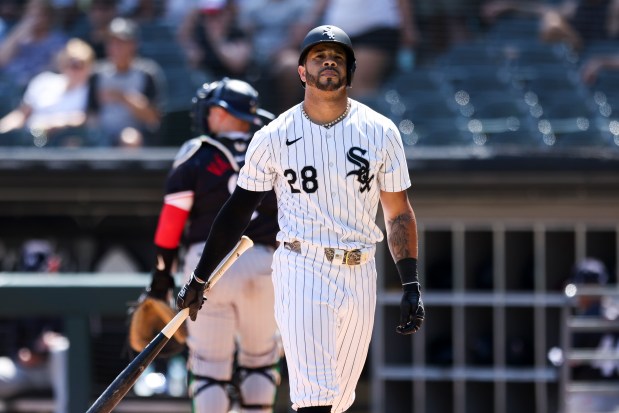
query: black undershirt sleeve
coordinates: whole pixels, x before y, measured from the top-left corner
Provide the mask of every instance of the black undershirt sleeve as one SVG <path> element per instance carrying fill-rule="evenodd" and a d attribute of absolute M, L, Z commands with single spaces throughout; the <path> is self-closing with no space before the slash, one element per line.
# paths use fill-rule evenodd
<path fill-rule="evenodd" d="M 217 266 L 234 247 L 240 239 L 250 222 L 253 213 L 268 192 L 261 192 L 249 191 L 237 186 L 231 196 L 221 208 L 214 221 L 200 259 L 194 271 L 195 276 L 206 282 Z"/>

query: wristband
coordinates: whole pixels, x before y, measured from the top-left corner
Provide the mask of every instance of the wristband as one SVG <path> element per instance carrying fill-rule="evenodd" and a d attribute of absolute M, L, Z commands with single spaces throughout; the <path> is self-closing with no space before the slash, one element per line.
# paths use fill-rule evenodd
<path fill-rule="evenodd" d="M 190 278 L 190 282 L 193 282 L 195 280 L 198 284 L 203 285 L 207 282 L 203 280 L 196 276 L 194 272 L 192 272 L 192 274 Z"/>
<path fill-rule="evenodd" d="M 418 277 L 417 264 L 417 259 L 413 258 L 404 258 L 396 263 L 396 267 L 398 271 L 402 286 L 404 291 L 419 291 L 420 285 Z"/>

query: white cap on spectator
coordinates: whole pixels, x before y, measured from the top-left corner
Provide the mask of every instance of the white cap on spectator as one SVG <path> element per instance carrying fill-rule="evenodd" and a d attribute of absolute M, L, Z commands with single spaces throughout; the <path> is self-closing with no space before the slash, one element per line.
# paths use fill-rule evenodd
<path fill-rule="evenodd" d="M 111 22 L 109 28 L 109 35 L 118 38 L 122 40 L 131 41 L 137 41 L 139 37 L 139 28 L 136 22 L 132 20 L 125 18 L 119 17 L 115 17 Z"/>

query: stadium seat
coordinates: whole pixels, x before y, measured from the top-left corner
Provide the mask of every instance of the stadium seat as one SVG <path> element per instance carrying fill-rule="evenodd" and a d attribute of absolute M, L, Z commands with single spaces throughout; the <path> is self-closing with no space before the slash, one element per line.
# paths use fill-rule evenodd
<path fill-rule="evenodd" d="M 1 117 L 7 114 L 18 106 L 22 98 L 23 91 L 15 84 L 14 80 L 0 74 L 0 117 Z"/>
<path fill-rule="evenodd" d="M 472 141 L 470 143 L 480 146 L 488 146 L 503 145 L 528 147 L 540 145 L 540 141 L 532 129 L 532 122 L 530 118 L 523 114 L 522 109 L 515 103 L 511 105 L 506 103 L 502 105 L 496 104 L 495 107 L 500 108 L 495 111 L 490 110 L 491 104 L 476 113 L 471 118 L 463 117 L 459 117 L 457 123 L 459 130 Z"/>
<path fill-rule="evenodd" d="M 528 108 L 523 99 L 518 99 L 511 95 L 498 95 L 498 94 L 491 97 L 487 95 L 482 95 L 473 101 L 474 108 L 473 117 L 490 119 L 514 117 L 519 117 L 528 115 Z"/>
<path fill-rule="evenodd" d="M 582 117 L 587 118 L 591 118 L 595 115 L 594 106 L 587 101 L 581 100 L 571 100 L 572 96 L 571 94 L 558 94 L 544 96 L 540 102 L 543 112 L 540 118 L 557 118 L 561 119 Z"/>
<path fill-rule="evenodd" d="M 567 64 L 564 47 L 560 45 L 552 45 L 535 41 L 523 41 L 511 44 L 507 44 L 495 45 L 490 48 L 490 53 L 500 55 L 503 61 L 511 61 L 515 65 L 523 66 L 551 64 Z"/>
<path fill-rule="evenodd" d="M 606 103 L 610 105 L 615 109 L 619 109 L 619 86 L 619 71 L 608 70 L 606 71 L 601 71 L 597 76 L 595 83 L 589 87 L 589 92 L 595 97 L 596 94 L 604 94 L 597 97 L 597 101 L 601 104 Z M 602 98 L 602 101 L 598 100 Z"/>
<path fill-rule="evenodd" d="M 452 118 L 456 113 L 457 108 L 455 104 L 450 102 L 441 94 L 409 93 L 401 96 L 398 104 L 391 106 L 390 115 L 393 118 L 409 118 L 413 119 L 438 118 Z"/>
<path fill-rule="evenodd" d="M 480 66 L 493 66 L 500 62 L 497 56 L 489 53 L 487 43 L 483 42 L 471 42 L 458 44 L 451 47 L 444 53 L 439 56 L 435 63 L 437 66 L 442 68 Z"/>
<path fill-rule="evenodd" d="M 177 30 L 172 27 L 163 19 L 156 19 L 152 20 L 140 21 L 141 43 L 148 42 L 154 43 L 161 42 L 168 42 L 175 39 L 175 35 L 174 30 Z"/>
<path fill-rule="evenodd" d="M 187 110 L 191 105 L 191 101 L 198 87 L 208 80 L 205 73 L 192 70 L 183 65 L 169 67 L 164 67 L 164 74 L 166 78 L 167 90 L 167 112 L 174 112 L 180 110 Z"/>
<path fill-rule="evenodd" d="M 589 41 L 586 45 L 585 49 L 578 55 L 579 61 L 581 64 L 590 58 L 603 55 L 613 55 L 617 53 L 618 49 L 617 39 L 612 39 L 610 40 L 595 40 Z"/>
<path fill-rule="evenodd" d="M 441 87 L 439 70 L 433 68 L 428 70 L 418 69 L 406 73 L 404 72 L 397 71 L 386 81 L 381 89 L 383 94 L 390 90 L 394 90 L 400 93 L 405 93 L 408 91 L 416 91 L 432 93 L 439 91 Z"/>
<path fill-rule="evenodd" d="M 406 146 L 457 146 L 470 145 L 470 143 L 456 127 L 454 118 L 429 118 L 414 120 L 406 116 L 396 123 L 400 131 L 403 142 Z"/>
<path fill-rule="evenodd" d="M 567 93 L 571 91 L 585 96 L 588 92 L 581 83 L 577 72 L 569 70 L 561 66 L 551 65 L 553 66 L 544 66 L 528 68 L 516 68 L 511 71 L 512 84 L 523 92 L 532 91 L 538 94 L 553 93 L 557 92 L 562 93 Z"/>
<path fill-rule="evenodd" d="M 587 148 L 602 147 L 610 147 L 611 145 L 608 139 L 604 138 L 596 129 L 584 131 L 580 130 L 553 131 L 553 132 L 546 134 L 542 134 L 542 140 L 547 146 L 556 147 Z"/>
<path fill-rule="evenodd" d="M 619 148 L 619 115 L 614 118 L 606 118 L 601 116 L 594 119 L 595 126 L 598 130 L 603 138 L 608 141 L 611 147 Z"/>
<path fill-rule="evenodd" d="M 445 69 L 442 73 L 442 81 L 451 88 L 452 91 L 464 90 L 468 92 L 507 92 L 511 87 L 509 79 L 502 76 L 502 72 L 495 66 L 486 66 L 484 67 L 473 67 L 467 68 L 457 67 L 453 67 L 449 69 Z"/>
<path fill-rule="evenodd" d="M 538 19 L 534 17 L 518 17 L 509 16 L 498 19 L 486 33 L 485 40 L 491 44 L 506 44 L 510 43 L 515 44 L 526 42 L 538 41 L 539 23 Z"/>

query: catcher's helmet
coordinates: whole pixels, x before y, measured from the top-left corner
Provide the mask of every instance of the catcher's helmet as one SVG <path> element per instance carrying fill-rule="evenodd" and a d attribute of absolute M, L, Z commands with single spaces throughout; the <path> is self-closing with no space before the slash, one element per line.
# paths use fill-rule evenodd
<path fill-rule="evenodd" d="M 343 30 L 336 26 L 330 25 L 322 25 L 310 30 L 305 37 L 301 46 L 301 52 L 299 58 L 299 65 L 304 65 L 307 54 L 312 47 L 320 43 L 335 43 L 343 46 L 346 52 L 347 68 L 347 86 L 351 87 L 353 75 L 356 68 L 356 61 L 351 41 L 348 35 Z"/>
<path fill-rule="evenodd" d="M 220 106 L 234 116 L 256 126 L 262 126 L 266 123 L 274 118 L 274 115 L 263 109 L 259 108 L 259 96 L 257 91 L 250 85 L 242 80 L 232 79 L 226 77 L 219 81 L 203 84 L 197 91 L 192 100 L 192 108 L 191 112 L 193 133 L 199 135 L 210 133 L 207 119 L 208 111 L 211 106 Z"/>

